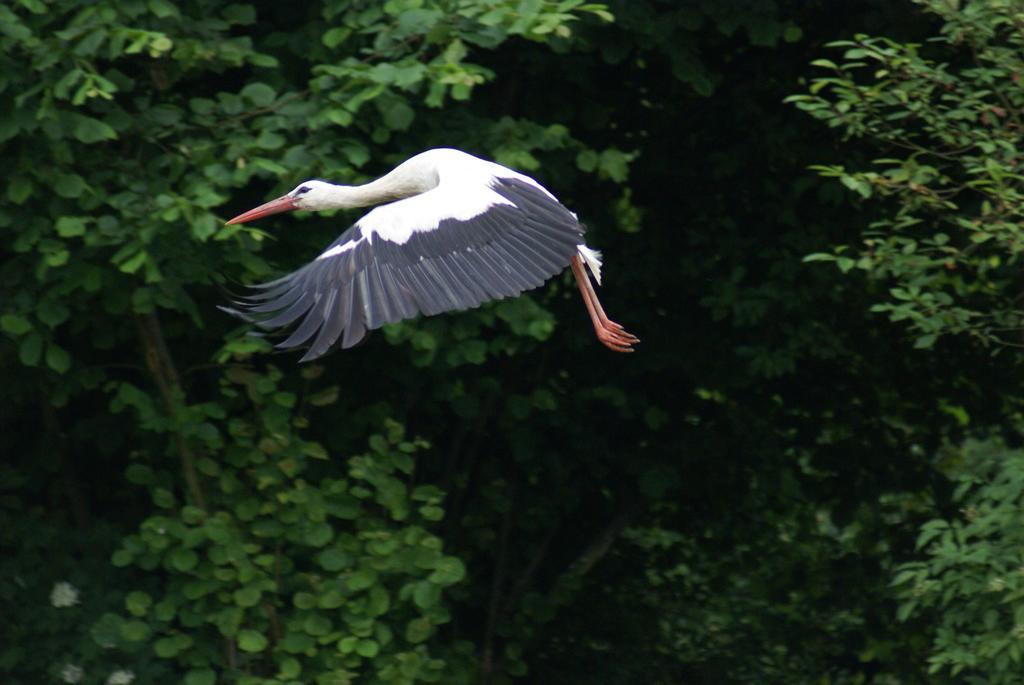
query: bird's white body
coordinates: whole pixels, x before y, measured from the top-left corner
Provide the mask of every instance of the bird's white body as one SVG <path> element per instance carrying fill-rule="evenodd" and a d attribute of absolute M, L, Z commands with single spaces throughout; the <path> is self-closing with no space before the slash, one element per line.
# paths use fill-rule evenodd
<path fill-rule="evenodd" d="M 529 176 L 457 150 L 444 148 L 419 153 L 375 181 L 359 186 L 344 186 L 316 180 L 304 182 L 287 194 L 231 220 L 234 224 L 286 210 L 319 210 L 380 205 L 366 214 L 307 266 L 277 281 L 258 287 L 263 291 L 238 304 L 248 310 L 237 313 L 268 329 L 302 321 L 281 347 L 296 347 L 315 337 L 304 360 L 323 355 L 339 338 L 344 348 L 356 344 L 369 329 L 413 316 L 474 307 L 487 300 L 513 296 L 539 285 L 572 263 L 577 280 L 586 279 L 579 264 L 586 264 L 600 284 L 601 255 L 583 244 L 584 226 L 552 194 Z M 588 295 L 581 280 L 581 289 L 601 339 L 592 286 Z M 613 348 L 625 352 L 636 338 L 614 339 L 621 334 L 608 329 Z"/>
<path fill-rule="evenodd" d="M 551 193 L 532 178 L 503 166 L 451 148 L 441 148 L 425 151 L 409 159 L 381 178 L 363 186 L 342 186 L 319 181 L 309 181 L 296 187 L 291 193 L 312 185 L 312 190 L 297 197 L 297 209 L 320 210 L 365 206 L 384 200 L 398 198 L 398 200 L 375 208 L 357 222 L 366 241 L 375 235 L 398 244 L 405 244 L 414 232 L 435 230 L 444 219 L 469 221 L 497 205 L 514 204 L 493 190 L 488 181 L 493 178 L 514 178 L 535 187 L 553 200 L 558 201 Z M 601 254 L 580 243 L 579 251 L 600 285 Z M 329 258 L 355 246 L 351 243 L 332 246 L 319 255 L 318 259 Z"/>

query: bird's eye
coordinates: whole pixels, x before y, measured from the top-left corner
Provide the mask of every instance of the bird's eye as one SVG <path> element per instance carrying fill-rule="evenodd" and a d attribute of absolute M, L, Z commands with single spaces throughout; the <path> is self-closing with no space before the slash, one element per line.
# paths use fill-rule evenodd
<path fill-rule="evenodd" d="M 300 195 L 308 192 L 312 189 L 311 188 L 306 186 L 302 186 L 304 187 L 300 187 L 296 192 L 296 195 Z"/>

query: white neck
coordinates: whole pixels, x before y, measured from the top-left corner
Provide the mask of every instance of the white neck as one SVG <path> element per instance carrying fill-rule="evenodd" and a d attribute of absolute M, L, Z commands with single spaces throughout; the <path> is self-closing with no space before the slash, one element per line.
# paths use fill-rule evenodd
<path fill-rule="evenodd" d="M 438 178 L 435 171 L 421 168 L 422 165 L 412 165 L 407 162 L 377 180 L 358 186 L 332 185 L 328 188 L 329 193 L 322 200 L 322 209 L 353 208 L 369 206 L 393 201 L 425 192 L 437 186 Z"/>
<path fill-rule="evenodd" d="M 406 197 L 408 194 L 399 194 L 386 186 L 379 185 L 381 178 L 377 181 L 359 186 L 333 185 L 326 189 L 321 204 L 323 209 L 344 209 L 370 206 Z"/>

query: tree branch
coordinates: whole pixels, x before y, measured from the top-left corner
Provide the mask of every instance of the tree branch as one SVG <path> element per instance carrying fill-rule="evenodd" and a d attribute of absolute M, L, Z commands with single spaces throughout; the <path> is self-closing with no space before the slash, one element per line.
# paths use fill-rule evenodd
<path fill-rule="evenodd" d="M 88 529 L 91 524 L 91 517 L 87 503 L 80 486 L 74 462 L 68 458 L 67 437 L 61 426 L 55 410 L 44 395 L 39 397 L 44 429 L 43 439 L 51 442 L 50 451 L 57 455 L 60 472 L 60 482 L 70 503 L 76 526 L 81 529 Z"/>
<path fill-rule="evenodd" d="M 445 531 L 450 530 L 452 526 L 458 526 L 467 495 L 471 489 L 480 464 L 480 447 L 490 419 L 498 398 L 497 393 L 489 393 L 483 403 L 471 433 L 469 444 L 463 452 L 457 456 L 462 463 L 455 463 L 456 470 L 462 469 L 468 475 L 466 485 L 456 490 L 451 498 L 451 504 L 445 507 L 449 513 L 445 517 Z M 444 484 L 446 488 L 455 482 L 454 478 L 449 482 Z"/>
<path fill-rule="evenodd" d="M 155 313 L 135 316 L 144 350 L 145 361 L 156 382 L 167 413 L 173 420 L 178 414 L 179 400 L 184 394 L 176 367 L 171 357 L 158 319 Z M 188 492 L 193 504 L 202 509 L 206 509 L 205 500 L 195 465 L 195 456 L 181 432 L 176 430 L 174 435 Z"/>
<path fill-rule="evenodd" d="M 503 615 L 510 613 L 515 602 L 531 585 L 536 574 L 547 555 L 549 549 L 559 530 L 559 525 L 551 525 L 541 542 L 537 547 L 534 555 L 513 588 L 506 594 L 501 613 Z"/>
<path fill-rule="evenodd" d="M 613 543 L 632 518 L 633 513 L 629 510 L 624 510 L 617 515 L 598 535 L 594 540 L 568 568 L 565 575 L 583 576 L 587 573 L 600 561 L 605 557 L 610 550 Z"/>
<path fill-rule="evenodd" d="M 501 530 L 499 535 L 497 556 L 495 563 L 495 570 L 492 580 L 480 667 L 483 685 L 488 685 L 492 682 L 494 670 L 494 641 L 497 624 L 503 606 L 502 597 L 502 587 L 505 579 L 508 542 L 513 516 L 515 511 L 517 484 L 514 480 L 511 487 L 509 497 L 509 505 L 502 520 Z"/>

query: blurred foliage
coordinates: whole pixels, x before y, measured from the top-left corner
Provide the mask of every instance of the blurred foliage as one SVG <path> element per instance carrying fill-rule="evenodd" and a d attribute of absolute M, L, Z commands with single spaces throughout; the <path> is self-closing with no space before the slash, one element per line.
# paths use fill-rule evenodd
<path fill-rule="evenodd" d="M 970 441 L 945 455 L 957 486 L 952 500 L 961 507 L 953 516 L 930 520 L 922 526 L 916 546 L 926 554 L 926 560 L 903 563 L 893 581 L 900 589 L 902 600 L 898 615 L 902 620 L 919 616 L 932 622 L 933 642 L 929 673 L 943 671 L 968 682 L 1019 683 L 1024 657 L 1024 511 L 1024 451 L 1009 448 L 997 441 Z"/>
<path fill-rule="evenodd" d="M 1010 564 L 1016 539 L 1000 524 L 960 541 L 955 564 L 914 543 L 965 506 L 1017 501 L 1000 488 L 1018 441 L 1021 369 L 1012 354 L 993 359 L 976 341 L 1002 341 L 1014 294 L 1012 119 L 985 80 L 1009 75 L 1020 37 L 998 22 L 1017 15 L 995 1 L 927 5 L 785 1 L 326 0 L 316 3 L 18 0 L 0 8 L 0 149 L 5 163 L 0 220 L 0 359 L 6 380 L 0 422 L 0 611 L 7 627 L 0 651 L 4 682 L 321 683 L 700 682 L 917 683 L 1020 674 L 1003 634 L 1021 622 L 987 588 L 965 582 L 980 548 L 993 566 Z M 360 347 L 302 367 L 215 310 L 238 287 L 294 269 L 332 240 L 356 215 L 294 216 L 256 226 L 223 227 L 223 219 L 314 175 L 359 184 L 424 148 L 452 145 L 534 174 L 590 225 L 589 244 L 605 251 L 606 309 L 646 341 L 637 355 L 615 356 L 596 344 L 568 275 L 517 299 L 389 327 Z M 829 41 L 884 34 L 843 44 L 847 64 L 797 103 L 852 136 L 842 143 L 784 103 Z M 903 342 L 905 331 L 868 313 L 890 303 L 877 283 L 906 291 L 919 350 Z M 840 271 L 800 263 L 872 225 L 872 254 L 834 253 Z M 921 151 L 886 150 L 889 166 L 864 173 L 886 140 L 885 116 Z M 964 445 L 987 445 L 992 459 L 950 458 Z M 909 569 L 939 594 L 910 599 Z M 807 167 L 841 160 L 825 170 L 859 192 L 854 196 Z M 969 659 L 945 641 L 950 626 L 971 646 Z M 858 110 L 854 95 L 868 87 L 877 110 Z M 891 60 L 889 77 L 856 65 Z M 903 95 L 924 119 L 901 117 Z"/>
<path fill-rule="evenodd" d="M 1024 314 L 1019 301 L 1021 255 L 1024 241 L 1020 217 L 1024 199 L 1024 177 L 1020 169 L 1021 108 L 1024 103 L 1024 87 L 1021 83 L 1024 13 L 1017 3 L 1000 0 L 970 1 L 918 0 L 918 4 L 942 21 L 940 37 L 922 44 L 862 35 L 828 44 L 842 54 L 842 60 L 816 59 L 812 64 L 831 73 L 812 81 L 809 94 L 787 98 L 803 110 L 852 137 L 868 139 L 882 157 L 872 161 L 869 171 L 849 171 L 842 165 L 817 167 L 825 177 L 835 177 L 865 200 L 878 198 L 890 209 L 864 232 L 860 245 L 808 257 L 836 262 L 842 272 L 857 268 L 889 285 L 888 296 L 872 308 L 912 328 L 918 348 L 929 348 L 942 334 L 967 334 L 986 345 L 1021 346 Z"/>

